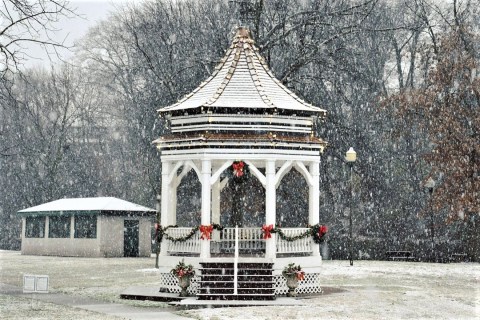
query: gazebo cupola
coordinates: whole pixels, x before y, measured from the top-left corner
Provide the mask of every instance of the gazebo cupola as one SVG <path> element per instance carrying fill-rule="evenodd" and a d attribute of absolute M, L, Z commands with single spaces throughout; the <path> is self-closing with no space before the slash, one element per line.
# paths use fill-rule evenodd
<path fill-rule="evenodd" d="M 227 182 L 224 173 L 236 161 L 241 160 L 247 165 L 251 174 L 260 181 L 265 190 L 265 225 L 276 224 L 276 190 L 285 175 L 293 168 L 303 175 L 309 188 L 309 202 L 308 223 L 313 226 L 319 222 L 319 168 L 320 156 L 327 143 L 316 135 L 314 124 L 325 117 L 326 111 L 307 103 L 298 97 L 274 77 L 245 28 L 239 28 L 230 47 L 211 76 L 197 88 L 178 102 L 170 106 L 159 108 L 159 114 L 167 120 L 168 132 L 153 142 L 161 152 L 162 169 L 161 226 L 176 225 L 176 190 L 183 177 L 191 170 L 195 171 L 202 185 L 201 210 L 201 225 L 207 225 L 220 222 L 220 191 Z M 275 259 L 278 253 L 283 253 L 276 238 L 264 239 L 265 259 Z M 196 251 L 201 259 L 211 258 L 211 241 L 198 240 L 198 247 L 186 251 Z M 162 240 L 161 255 L 166 256 L 175 251 L 173 244 Z M 320 259 L 318 244 L 313 243 L 308 248 L 310 255 Z M 258 226 L 259 233 L 262 226 Z"/>
<path fill-rule="evenodd" d="M 247 146 L 253 149 L 263 148 L 272 149 L 301 149 L 319 152 L 323 150 L 325 143 L 314 134 L 314 125 L 316 118 L 325 118 L 326 111 L 303 101 L 276 79 L 259 53 L 246 28 L 239 28 L 231 46 L 212 75 L 195 90 L 175 104 L 158 110 L 170 123 L 170 133 L 155 141 L 164 155 L 180 150 L 210 147 L 215 148 L 243 148 Z"/>

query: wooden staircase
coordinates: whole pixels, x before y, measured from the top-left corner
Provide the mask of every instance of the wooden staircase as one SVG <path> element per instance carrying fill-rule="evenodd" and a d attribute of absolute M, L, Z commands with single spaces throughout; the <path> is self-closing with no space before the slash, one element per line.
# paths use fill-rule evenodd
<path fill-rule="evenodd" d="M 201 276 L 199 292 L 197 296 L 199 300 L 275 300 L 273 276 L 273 263 L 238 263 L 237 276 L 237 294 L 234 293 L 234 263 L 224 262 L 220 263 L 214 262 L 202 262 L 200 270 Z"/>

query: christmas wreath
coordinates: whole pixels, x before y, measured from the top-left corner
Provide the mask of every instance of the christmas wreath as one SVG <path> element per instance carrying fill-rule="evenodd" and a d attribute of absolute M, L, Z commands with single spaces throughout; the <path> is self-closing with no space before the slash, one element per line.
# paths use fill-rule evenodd
<path fill-rule="evenodd" d="M 247 164 L 243 161 L 234 161 L 230 167 L 230 174 L 235 182 L 242 182 L 248 179 L 249 175 L 249 169 Z"/>

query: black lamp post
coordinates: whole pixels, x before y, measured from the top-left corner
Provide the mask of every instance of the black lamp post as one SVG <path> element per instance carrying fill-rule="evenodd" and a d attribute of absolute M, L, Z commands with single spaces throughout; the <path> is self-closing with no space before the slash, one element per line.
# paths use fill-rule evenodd
<path fill-rule="evenodd" d="M 353 187 L 353 165 L 356 160 L 356 153 L 352 147 L 350 147 L 350 148 L 346 153 L 345 159 L 348 164 L 350 168 L 350 193 L 349 204 L 350 208 L 349 217 L 349 255 L 350 265 L 353 266 L 353 243 L 352 220 L 352 209 Z"/>
<path fill-rule="evenodd" d="M 155 234 L 155 249 L 156 255 L 155 264 L 155 268 L 159 269 L 159 260 L 160 248 L 160 244 L 158 240 L 158 233 L 160 232 L 161 224 L 160 226 L 161 216 L 161 196 L 157 194 L 156 201 L 156 213 Z"/>
<path fill-rule="evenodd" d="M 430 210 L 431 224 L 431 251 L 432 249 L 431 259 L 434 263 L 436 259 L 435 249 L 434 236 L 435 225 L 434 227 L 434 213 L 432 209 Z M 430 177 L 426 182 L 425 185 L 429 193 L 430 198 L 432 197 L 435 185 L 435 180 Z"/>

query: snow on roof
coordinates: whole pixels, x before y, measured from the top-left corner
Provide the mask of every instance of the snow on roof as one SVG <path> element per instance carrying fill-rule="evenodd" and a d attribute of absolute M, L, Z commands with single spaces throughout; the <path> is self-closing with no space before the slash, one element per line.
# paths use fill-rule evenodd
<path fill-rule="evenodd" d="M 237 108 L 277 109 L 307 111 L 325 113 L 326 111 L 305 102 L 284 86 L 270 71 L 265 61 L 258 52 L 258 48 L 254 45 L 254 41 L 250 38 L 248 30 L 244 28 L 239 28 L 231 46 L 212 75 L 196 89 L 178 102 L 176 104 L 158 109 L 161 112 L 190 109 L 202 107 Z"/>
<path fill-rule="evenodd" d="M 71 198 L 61 199 L 25 209 L 18 211 L 19 214 L 33 213 L 36 212 L 81 211 L 113 211 L 155 212 L 155 210 L 137 204 L 113 197 L 94 197 L 90 198 Z"/>

